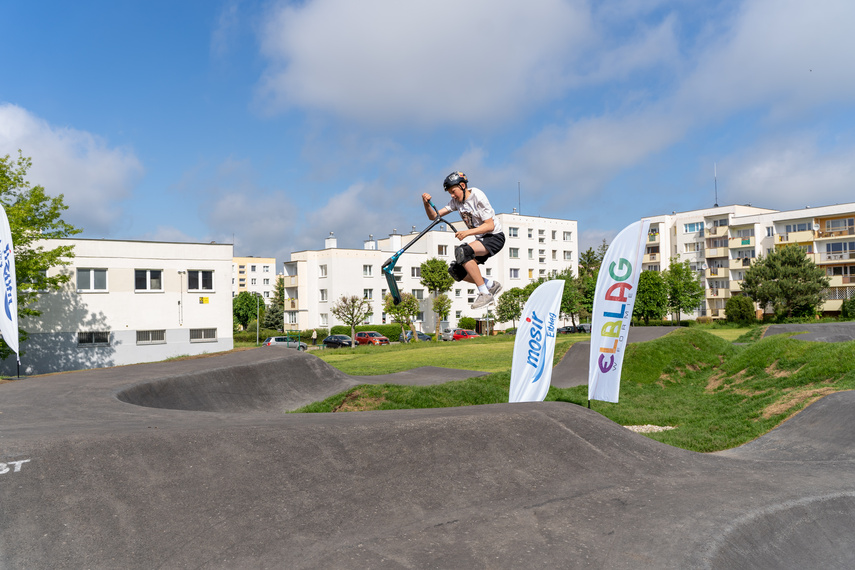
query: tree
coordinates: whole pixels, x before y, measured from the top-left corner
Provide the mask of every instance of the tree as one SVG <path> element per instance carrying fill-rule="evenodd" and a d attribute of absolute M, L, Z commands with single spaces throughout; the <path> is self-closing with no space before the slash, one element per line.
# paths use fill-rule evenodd
<path fill-rule="evenodd" d="M 668 289 L 665 281 L 658 271 L 644 271 L 639 275 L 639 279 L 635 303 L 633 311 L 633 317 L 643 319 L 646 325 L 651 317 L 656 320 L 662 319 L 668 311 Z"/>
<path fill-rule="evenodd" d="M 285 302 L 286 296 L 284 276 L 278 275 L 276 281 L 272 302 L 272 305 L 281 308 L 283 311 L 285 307 Z"/>
<path fill-rule="evenodd" d="M 445 321 L 448 319 L 452 306 L 452 301 L 450 297 L 444 293 L 435 296 L 432 303 L 432 309 L 439 317 L 437 327 L 439 327 L 439 321 Z M 437 332 L 435 338 L 437 342 L 441 339 L 439 328 L 437 328 Z"/>
<path fill-rule="evenodd" d="M 823 302 L 825 298 L 824 290 L 829 286 L 829 280 L 822 268 L 816 266 L 799 246 L 791 245 L 780 249 L 773 250 L 765 257 L 759 256 L 754 264 L 745 271 L 744 280 L 741 287 L 742 291 L 762 307 L 772 306 L 778 317 L 802 317 L 814 314 Z"/>
<path fill-rule="evenodd" d="M 262 320 L 262 326 L 267 329 L 280 330 L 284 327 L 284 312 L 281 306 L 274 303 L 265 311 Z"/>
<path fill-rule="evenodd" d="M 454 280 L 449 273 L 447 263 L 443 260 L 436 258 L 432 258 L 421 264 L 420 268 L 421 276 L 420 283 L 434 294 L 434 306 L 436 306 L 436 299 L 439 295 L 450 291 L 454 283 Z M 445 319 L 437 318 L 436 323 L 435 338 L 440 339 L 440 321 Z M 434 312 L 439 316 L 439 312 L 434 308 Z M 446 311 L 445 318 L 449 315 Z"/>
<path fill-rule="evenodd" d="M 571 267 L 555 275 L 555 279 L 561 279 L 565 281 L 565 285 L 563 289 L 561 304 L 560 308 L 561 314 L 565 319 L 568 317 L 575 328 L 576 322 L 576 318 L 580 313 L 584 301 L 582 293 L 579 288 L 577 280 L 575 279 Z"/>
<path fill-rule="evenodd" d="M 596 274 L 602 260 L 593 249 L 589 247 L 588 249 L 580 254 L 579 263 L 579 274 L 596 278 Z"/>
<path fill-rule="evenodd" d="M 735 295 L 728 299 L 725 306 L 726 320 L 732 322 L 742 325 L 752 323 L 755 319 L 755 310 L 753 301 L 748 297 L 744 295 Z"/>
<path fill-rule="evenodd" d="M 47 275 L 49 269 L 58 266 L 67 266 L 74 255 L 72 246 L 58 246 L 48 250 L 42 240 L 67 238 L 83 231 L 63 221 L 61 215 L 68 208 L 64 203 L 64 196 L 50 197 L 41 185 L 32 186 L 26 177 L 33 162 L 19 151 L 17 159 L 12 159 L 8 154 L 0 159 L 0 201 L 8 216 L 14 248 L 19 326 L 20 330 L 19 341 L 24 342 L 28 336 L 25 330 L 26 318 L 38 316 L 42 313 L 32 306 L 45 291 L 57 291 L 72 278 L 68 273 L 62 272 L 51 276 Z M 0 358 L 4 359 L 12 353 L 4 341 L 0 346 Z"/>
<path fill-rule="evenodd" d="M 525 302 L 525 295 L 523 290 L 517 287 L 514 287 L 502 293 L 499 297 L 496 307 L 496 317 L 499 322 L 512 322 L 515 329 L 516 327 L 516 321 L 520 319 Z"/>
<path fill-rule="evenodd" d="M 246 329 L 249 322 L 258 318 L 263 301 L 257 293 L 252 293 L 247 291 L 243 291 L 233 298 L 233 312 L 235 320 L 239 323 L 242 328 Z"/>
<path fill-rule="evenodd" d="M 356 295 L 348 296 L 344 295 L 330 309 L 335 316 L 347 325 L 351 327 L 351 338 L 355 338 L 355 327 L 373 313 L 370 302 L 362 297 Z"/>
<path fill-rule="evenodd" d="M 415 333 L 412 323 L 419 312 L 419 301 L 410 293 L 401 293 L 401 302 L 396 306 L 390 293 L 384 297 L 384 310 L 392 319 L 392 320 L 411 330 Z M 417 334 L 412 336 L 417 340 Z"/>
<path fill-rule="evenodd" d="M 696 272 L 692 270 L 688 259 L 680 263 L 676 257 L 670 259 L 670 268 L 664 272 L 663 276 L 668 292 L 668 309 L 676 315 L 678 324 L 682 313 L 688 313 L 694 311 L 702 302 L 704 298 L 704 289 Z"/>

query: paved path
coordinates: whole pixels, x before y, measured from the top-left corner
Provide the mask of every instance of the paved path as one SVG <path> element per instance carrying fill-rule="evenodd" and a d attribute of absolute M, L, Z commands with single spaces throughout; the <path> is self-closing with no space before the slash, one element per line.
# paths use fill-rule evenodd
<path fill-rule="evenodd" d="M 586 408 L 559 402 L 474 406 L 462 408 L 327 414 L 286 414 L 282 411 L 364 381 L 341 373 L 309 354 L 271 347 L 200 359 L 70 373 L 22 380 L 0 387 L 0 568 L 633 568 L 855 568 L 855 391 L 828 396 L 769 434 L 741 448 L 718 454 L 700 454 L 667 446 L 629 431 Z M 419 385 L 445 381 L 445 370 L 423 369 L 396 377 Z M 470 372 L 453 370 L 448 377 L 466 377 Z"/>

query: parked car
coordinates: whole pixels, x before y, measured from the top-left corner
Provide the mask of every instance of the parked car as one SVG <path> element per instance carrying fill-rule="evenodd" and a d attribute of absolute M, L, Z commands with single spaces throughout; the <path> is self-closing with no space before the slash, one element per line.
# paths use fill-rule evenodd
<path fill-rule="evenodd" d="M 590 333 L 591 331 L 591 324 L 589 323 L 582 323 L 577 326 L 577 332 L 584 333 Z"/>
<path fill-rule="evenodd" d="M 441 339 L 444 341 L 452 341 L 453 339 L 454 330 L 450 328 L 446 328 L 441 331 Z"/>
<path fill-rule="evenodd" d="M 295 337 L 277 336 L 275 337 L 268 337 L 262 342 L 262 346 L 267 346 L 278 345 L 285 346 L 289 348 L 295 348 L 299 351 L 303 351 L 307 350 L 307 344 L 300 341 Z"/>
<path fill-rule="evenodd" d="M 420 331 L 417 332 L 417 337 L 420 342 L 427 341 L 431 341 L 432 337 Z M 406 336 L 406 342 L 412 341 L 413 335 L 412 331 L 407 331 Z"/>
<path fill-rule="evenodd" d="M 324 348 L 331 348 L 352 347 L 354 343 L 352 339 L 347 335 L 330 335 L 322 341 Z"/>
<path fill-rule="evenodd" d="M 457 340 L 475 338 L 481 336 L 473 330 L 459 329 L 455 329 L 452 340 L 456 341 Z"/>
<path fill-rule="evenodd" d="M 379 345 L 387 345 L 391 343 L 388 338 L 375 331 L 362 331 L 356 333 L 356 342 L 360 345 L 366 344 Z"/>
<path fill-rule="evenodd" d="M 572 326 L 565 326 L 557 329 L 557 333 L 560 334 L 565 334 L 574 333 L 576 332 L 576 328 Z"/>

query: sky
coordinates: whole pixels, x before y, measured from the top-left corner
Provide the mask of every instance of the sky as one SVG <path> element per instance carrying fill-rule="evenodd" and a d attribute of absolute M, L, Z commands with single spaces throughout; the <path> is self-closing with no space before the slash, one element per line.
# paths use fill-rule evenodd
<path fill-rule="evenodd" d="M 595 248 L 641 217 L 737 203 L 782 210 L 851 202 L 855 167 L 855 3 L 850 0 L 409 0 L 278 0 L 0 1 L 0 154 L 33 158 L 28 180 L 65 199 L 65 219 L 90 238 L 233 243 L 236 256 L 277 257 L 279 270 L 292 251 L 320 249 L 332 231 L 340 247 L 361 248 L 364 240 L 428 226 L 420 195 L 429 191 L 438 205 L 447 202 L 441 183 L 449 172 L 461 169 L 499 212 L 578 220 L 580 249 Z"/>

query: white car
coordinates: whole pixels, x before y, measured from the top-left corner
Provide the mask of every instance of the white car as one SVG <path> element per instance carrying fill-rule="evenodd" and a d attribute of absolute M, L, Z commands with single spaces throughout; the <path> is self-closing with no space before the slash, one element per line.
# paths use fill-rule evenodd
<path fill-rule="evenodd" d="M 444 328 L 441 333 L 441 337 L 443 341 L 452 341 L 453 337 L 454 329 L 450 328 Z"/>

